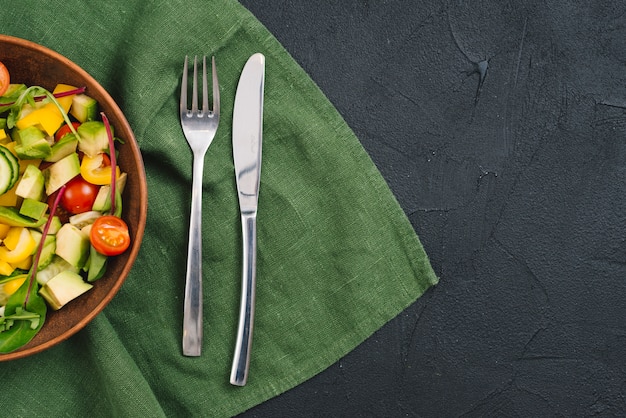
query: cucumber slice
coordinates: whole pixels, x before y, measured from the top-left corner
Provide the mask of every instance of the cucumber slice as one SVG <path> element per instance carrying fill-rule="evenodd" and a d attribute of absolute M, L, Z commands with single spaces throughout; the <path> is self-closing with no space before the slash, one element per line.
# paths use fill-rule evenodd
<path fill-rule="evenodd" d="M 0 146 L 0 195 L 5 193 L 13 187 L 19 178 L 19 163 L 16 157 L 4 146 Z"/>
<path fill-rule="evenodd" d="M 3 194 L 10 189 L 10 185 L 12 177 L 12 167 L 7 159 L 4 154 L 0 153 L 0 194 Z"/>
<path fill-rule="evenodd" d="M 3 146 L 0 146 L 0 153 L 4 154 L 12 167 L 12 173 L 13 175 L 11 181 L 14 185 L 17 181 L 20 174 L 20 167 L 18 158 L 7 148 Z"/>

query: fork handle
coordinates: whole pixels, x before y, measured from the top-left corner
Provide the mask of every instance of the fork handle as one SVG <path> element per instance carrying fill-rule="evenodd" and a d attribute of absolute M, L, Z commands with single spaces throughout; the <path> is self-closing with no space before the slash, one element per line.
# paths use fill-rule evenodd
<path fill-rule="evenodd" d="M 201 352 L 203 334 L 202 311 L 202 248 L 201 219 L 203 163 L 203 159 L 194 157 L 193 164 L 191 206 L 187 265 L 185 282 L 182 347 L 184 356 L 200 356 Z"/>
<path fill-rule="evenodd" d="M 252 213 L 242 213 L 241 217 L 243 237 L 243 258 L 242 281 L 239 321 L 233 361 L 230 379 L 230 383 L 237 386 L 244 386 L 247 380 L 250 360 L 250 355 L 252 339 L 255 307 L 256 279 L 256 212 Z"/>

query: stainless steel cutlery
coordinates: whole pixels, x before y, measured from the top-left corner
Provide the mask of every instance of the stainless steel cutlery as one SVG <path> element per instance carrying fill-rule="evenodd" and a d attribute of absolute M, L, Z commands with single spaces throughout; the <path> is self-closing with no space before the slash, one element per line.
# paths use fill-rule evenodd
<path fill-rule="evenodd" d="M 242 267 L 240 311 L 230 379 L 231 384 L 241 386 L 246 385 L 249 369 L 255 307 L 256 277 L 256 225 L 260 180 L 262 146 L 265 57 L 257 52 L 249 58 L 242 71 L 237 88 L 234 105 L 232 135 L 233 158 L 242 229 Z M 220 110 L 219 87 L 214 58 L 212 60 L 213 108 L 209 110 L 206 67 L 206 58 L 203 59 L 203 77 L 202 108 L 198 109 L 198 79 L 197 59 L 194 60 L 191 110 L 187 107 L 187 83 L 188 65 L 185 57 L 182 80 L 180 102 L 180 118 L 182 128 L 193 154 L 192 199 L 189 233 L 189 240 L 183 321 L 183 354 L 187 356 L 200 356 L 202 343 L 202 295 L 201 204 L 202 179 L 204 156 L 218 129 Z"/>

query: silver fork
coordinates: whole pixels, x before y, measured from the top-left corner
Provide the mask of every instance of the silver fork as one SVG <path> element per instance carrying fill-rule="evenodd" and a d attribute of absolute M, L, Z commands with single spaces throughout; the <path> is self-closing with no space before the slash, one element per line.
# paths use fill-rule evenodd
<path fill-rule="evenodd" d="M 183 132 L 193 153 L 192 189 L 188 252 L 185 283 L 182 344 L 183 348 L 183 354 L 187 356 L 199 356 L 201 352 L 203 331 L 202 318 L 202 251 L 201 218 L 202 186 L 204 159 L 206 152 L 214 137 L 218 127 L 220 111 L 219 87 L 214 56 L 212 60 L 213 110 L 208 109 L 208 99 L 206 57 L 203 57 L 202 94 L 202 109 L 198 108 L 198 80 L 197 56 L 194 60 L 192 98 L 191 109 L 188 109 L 187 94 L 188 58 L 186 55 L 184 65 L 181 87 L 180 104 L 180 119 Z"/>

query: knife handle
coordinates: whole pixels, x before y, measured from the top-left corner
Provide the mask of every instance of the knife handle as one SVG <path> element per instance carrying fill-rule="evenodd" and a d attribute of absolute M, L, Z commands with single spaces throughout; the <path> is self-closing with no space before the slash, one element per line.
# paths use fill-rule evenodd
<path fill-rule="evenodd" d="M 230 383 L 237 386 L 244 386 L 247 380 L 250 360 L 250 355 L 252 339 L 255 307 L 256 279 L 256 212 L 252 213 L 242 213 L 241 217 L 243 237 L 243 258 L 242 281 L 239 321 L 233 361 L 230 379 Z"/>
<path fill-rule="evenodd" d="M 194 157 L 193 168 L 191 206 L 189 233 L 188 253 L 185 283 L 183 315 L 183 331 L 182 342 L 183 356 L 201 356 L 203 330 L 202 315 L 203 317 L 202 294 L 202 247 L 201 220 L 203 159 Z"/>

